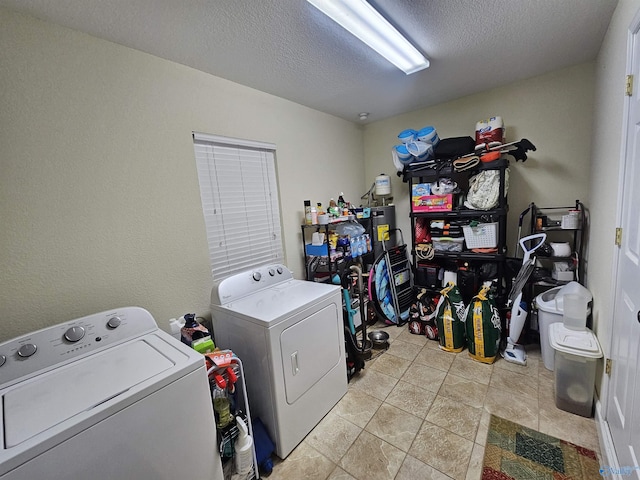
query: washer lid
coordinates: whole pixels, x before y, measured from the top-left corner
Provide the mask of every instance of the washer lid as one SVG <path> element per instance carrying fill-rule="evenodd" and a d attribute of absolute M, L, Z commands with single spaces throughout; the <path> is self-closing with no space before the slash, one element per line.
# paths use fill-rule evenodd
<path fill-rule="evenodd" d="M 89 410 L 125 392 L 134 386 L 160 373 L 173 367 L 174 363 L 141 338 L 140 340 L 121 345 L 33 378 L 5 391 L 2 396 L 5 444 L 5 448 L 11 448 L 79 414 Z"/>
<path fill-rule="evenodd" d="M 551 346 L 556 350 L 565 353 L 588 358 L 600 358 L 603 354 L 596 336 L 590 329 L 580 330 L 575 330 L 567 329 L 561 322 L 553 323 L 549 326 L 549 338 Z"/>

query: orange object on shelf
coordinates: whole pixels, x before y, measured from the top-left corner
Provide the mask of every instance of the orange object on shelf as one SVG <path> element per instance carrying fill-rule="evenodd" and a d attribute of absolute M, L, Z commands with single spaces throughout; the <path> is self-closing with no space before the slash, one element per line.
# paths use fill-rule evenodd
<path fill-rule="evenodd" d="M 495 151 L 491 152 L 488 152 L 480 156 L 480 160 L 484 163 L 486 163 L 494 161 L 499 159 L 501 154 L 499 151 Z"/>

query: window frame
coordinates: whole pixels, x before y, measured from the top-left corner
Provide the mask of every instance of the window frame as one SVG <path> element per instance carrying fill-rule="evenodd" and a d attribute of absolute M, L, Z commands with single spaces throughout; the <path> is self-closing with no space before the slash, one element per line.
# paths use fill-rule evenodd
<path fill-rule="evenodd" d="M 276 158 L 276 148 L 275 144 L 202 133 L 192 131 L 195 158 L 206 230 L 211 273 L 214 281 L 258 266 L 284 262 L 284 251 Z"/>

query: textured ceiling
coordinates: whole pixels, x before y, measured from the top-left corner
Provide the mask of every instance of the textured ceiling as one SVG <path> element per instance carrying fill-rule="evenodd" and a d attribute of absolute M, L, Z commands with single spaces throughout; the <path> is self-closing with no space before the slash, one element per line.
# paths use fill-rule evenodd
<path fill-rule="evenodd" d="M 360 112 L 370 112 L 369 122 L 378 120 L 594 59 L 598 51 L 618 0 L 370 0 L 372 4 L 432 61 L 429 69 L 407 76 L 303 0 L 1 0 L 0 5 L 195 68 L 202 71 L 356 122 Z"/>

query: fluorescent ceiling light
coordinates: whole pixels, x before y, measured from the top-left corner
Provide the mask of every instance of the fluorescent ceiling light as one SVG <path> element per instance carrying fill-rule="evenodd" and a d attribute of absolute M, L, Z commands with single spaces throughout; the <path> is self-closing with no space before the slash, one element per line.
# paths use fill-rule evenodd
<path fill-rule="evenodd" d="M 310 3 L 406 73 L 410 74 L 429 67 L 429 61 L 379 13 L 368 3 L 364 0 L 306 0 Z"/>

